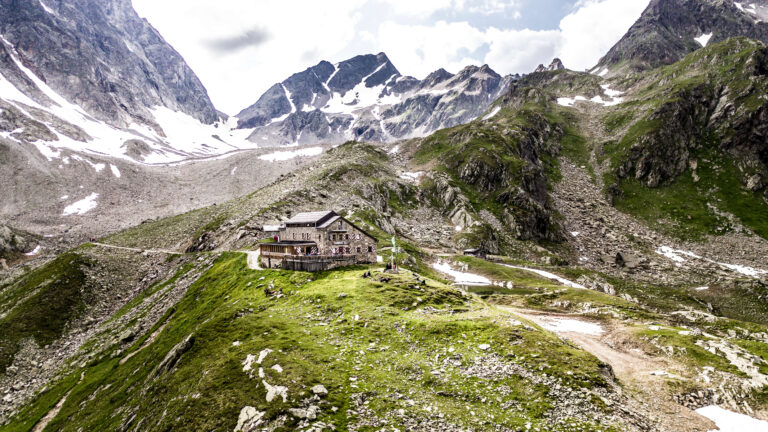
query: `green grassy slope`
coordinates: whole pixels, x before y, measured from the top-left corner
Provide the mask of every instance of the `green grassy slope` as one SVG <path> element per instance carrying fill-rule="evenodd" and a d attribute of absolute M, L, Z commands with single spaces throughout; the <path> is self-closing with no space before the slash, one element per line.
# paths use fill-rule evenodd
<path fill-rule="evenodd" d="M 602 156 L 610 161 L 611 171 L 605 175 L 607 190 L 613 190 L 617 207 L 644 220 L 669 234 L 686 239 L 699 239 L 708 234 L 716 235 L 740 230 L 740 225 L 768 239 L 768 193 L 765 189 L 749 190 L 745 186 L 750 176 L 767 174 L 765 142 L 760 143 L 761 117 L 766 108 L 764 96 L 768 90 L 768 69 L 766 65 L 766 49 L 761 43 L 742 38 L 734 38 L 697 51 L 675 64 L 641 74 L 633 78 L 636 88 L 631 101 L 612 108 L 603 119 L 607 131 L 616 137 L 604 144 Z M 735 222 L 728 219 L 727 214 L 735 215 Z"/>
<path fill-rule="evenodd" d="M 24 430 L 62 395 L 72 390 L 58 417 L 49 426 L 50 430 L 233 430 L 241 409 L 248 405 L 266 413 L 264 419 L 278 430 L 294 430 L 301 420 L 286 415 L 286 409 L 318 405 L 318 420 L 342 430 L 371 423 L 409 430 L 418 424 L 453 425 L 474 430 L 519 429 L 528 424 L 548 430 L 615 430 L 599 423 L 606 407 L 598 401 L 608 388 L 599 360 L 536 328 L 512 323 L 510 316 L 432 280 L 421 286 L 408 271 L 387 282 L 361 278 L 364 268 L 316 274 L 247 270 L 244 254 L 224 254 L 189 290 L 156 340 L 141 350 L 143 339 L 123 353 L 109 352 L 73 374 L 31 403 L 5 430 Z M 552 382 L 594 395 L 573 416 L 557 422 L 548 421 L 548 412 L 566 402 L 552 399 L 547 383 Z M 169 368 L 158 367 L 174 347 L 191 336 L 193 343 Z M 287 398 L 268 401 L 265 384 L 287 387 Z M 257 357 L 265 349 L 273 350 L 249 372 L 242 369 L 249 354 Z M 287 295 L 278 299 L 264 297 L 263 287 L 271 282 Z M 311 401 L 310 387 L 320 384 L 326 387 L 329 396 Z M 504 365 L 508 373 L 485 371 L 486 364 Z M 82 372 L 84 379 L 72 388 Z M 263 368 L 264 378 L 259 378 L 259 367 Z"/>

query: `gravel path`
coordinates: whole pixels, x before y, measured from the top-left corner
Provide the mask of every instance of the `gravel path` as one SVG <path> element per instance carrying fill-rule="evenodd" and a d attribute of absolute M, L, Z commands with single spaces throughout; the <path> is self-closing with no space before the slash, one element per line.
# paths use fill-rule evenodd
<path fill-rule="evenodd" d="M 566 326 L 554 329 L 555 333 L 609 365 L 630 396 L 631 411 L 642 412 L 657 422 L 655 430 L 659 431 L 690 432 L 705 432 L 716 430 L 714 424 L 702 416 L 672 400 L 666 390 L 666 381 L 670 378 L 657 372 L 666 372 L 672 375 L 684 374 L 682 367 L 665 358 L 648 356 L 641 350 L 635 347 L 630 329 L 618 323 L 612 323 L 608 325 L 602 325 L 605 331 L 599 334 L 574 330 Z M 596 325 L 583 317 L 565 314 L 545 313 L 538 311 L 498 306 L 503 310 L 507 311 L 532 322 L 544 328 L 552 328 L 552 322 L 561 320 L 579 321 L 587 325 Z"/>

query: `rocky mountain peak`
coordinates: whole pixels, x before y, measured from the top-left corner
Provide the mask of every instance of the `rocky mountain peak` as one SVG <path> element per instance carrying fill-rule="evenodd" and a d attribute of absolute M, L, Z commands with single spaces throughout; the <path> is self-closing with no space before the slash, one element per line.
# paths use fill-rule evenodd
<path fill-rule="evenodd" d="M 644 70 L 671 64 L 680 60 L 686 55 L 711 43 L 721 42 L 731 37 L 744 36 L 764 42 L 768 42 L 768 24 L 763 21 L 768 18 L 768 0 L 759 0 L 741 3 L 730 0 L 652 0 L 637 22 L 631 27 L 627 33 L 600 61 L 598 67 L 611 67 L 626 62 L 635 70 Z"/>
<path fill-rule="evenodd" d="M 566 69 L 562 62 L 558 57 L 552 60 L 549 66 L 545 67 L 542 63 L 537 67 L 534 72 L 537 73 L 549 71 L 554 71 Z"/>
<path fill-rule="evenodd" d="M 160 106 L 183 112 L 205 123 L 211 124 L 219 118 L 202 84 L 180 55 L 173 49 L 147 21 L 140 18 L 133 8 L 130 0 L 74 0 L 65 2 L 0 0 L 0 29 L 6 49 L 13 49 L 18 56 L 19 61 L 52 89 L 70 102 L 77 104 L 94 117 L 119 126 L 152 122 L 151 107 Z M 18 74 L 13 63 L 3 62 L 0 66 L 0 72 L 5 76 Z"/>
<path fill-rule="evenodd" d="M 431 73 L 422 81 L 422 85 L 427 86 L 433 86 L 450 79 L 455 76 L 442 68 L 438 69 L 438 70 Z"/>
<path fill-rule="evenodd" d="M 501 95 L 511 81 L 511 77 L 503 78 L 488 66 L 468 66 L 455 75 L 443 69 L 435 71 L 422 80 L 402 75 L 384 53 L 357 56 L 334 65 L 324 61 L 275 85 L 260 97 L 257 102 L 238 114 L 238 129 L 252 129 L 249 139 L 259 144 L 276 145 L 309 145 L 319 142 L 343 142 L 349 140 L 361 140 L 385 142 L 404 137 L 420 136 L 435 130 L 471 121 L 484 112 L 488 105 Z"/>

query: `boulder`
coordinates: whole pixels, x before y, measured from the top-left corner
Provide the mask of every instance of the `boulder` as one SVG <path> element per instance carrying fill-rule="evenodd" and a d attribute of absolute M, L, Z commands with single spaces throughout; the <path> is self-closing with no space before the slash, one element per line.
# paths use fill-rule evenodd
<path fill-rule="evenodd" d="M 328 394 L 328 390 L 322 385 L 315 385 L 315 386 L 311 388 L 312 393 L 319 396 L 324 396 Z"/>

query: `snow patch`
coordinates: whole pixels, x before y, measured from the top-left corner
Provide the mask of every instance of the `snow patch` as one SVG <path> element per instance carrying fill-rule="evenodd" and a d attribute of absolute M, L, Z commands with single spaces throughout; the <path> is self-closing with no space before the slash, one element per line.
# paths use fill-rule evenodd
<path fill-rule="evenodd" d="M 419 171 L 421 172 L 407 172 L 400 174 L 399 178 L 412 182 L 418 182 L 419 178 L 424 175 L 424 172 Z"/>
<path fill-rule="evenodd" d="M 717 406 L 708 406 L 696 410 L 695 412 L 713 421 L 719 429 L 720 432 L 763 432 L 768 430 L 768 422 L 760 420 L 741 414 L 726 410 Z"/>
<path fill-rule="evenodd" d="M 598 336 L 606 332 L 600 325 L 590 322 L 571 319 L 557 318 L 545 318 L 542 327 L 547 330 L 557 333 L 577 333 L 595 336 Z"/>
<path fill-rule="evenodd" d="M 554 280 L 566 286 L 573 288 L 582 289 L 586 289 L 586 287 L 582 285 L 563 278 L 552 273 L 545 271 L 541 270 L 515 266 L 504 264 L 505 267 L 521 270 L 532 272 L 544 277 L 550 279 Z"/>
<path fill-rule="evenodd" d="M 693 39 L 695 40 L 704 47 L 706 47 L 714 33 L 710 32 L 709 34 L 703 34 L 700 36 Z"/>
<path fill-rule="evenodd" d="M 309 157 L 316 156 L 321 154 L 323 150 L 321 147 L 310 147 L 302 149 L 293 151 L 279 151 L 265 155 L 259 156 L 259 159 L 271 162 L 282 161 L 293 159 L 297 157 Z"/>
<path fill-rule="evenodd" d="M 454 278 L 455 283 L 461 285 L 477 285 L 484 286 L 492 284 L 490 280 L 485 277 L 479 275 L 457 271 L 452 269 L 449 263 L 439 263 L 439 262 L 432 265 L 433 268 Z"/>
<path fill-rule="evenodd" d="M 395 154 L 399 152 L 400 147 L 399 145 L 395 145 L 395 146 L 387 152 L 390 154 Z"/>
<path fill-rule="evenodd" d="M 615 98 L 619 96 L 621 96 L 625 93 L 623 91 L 613 90 L 611 89 L 609 85 L 605 84 L 607 85 L 600 85 L 603 90 L 604 94 L 612 98 Z"/>
<path fill-rule="evenodd" d="M 25 254 L 25 256 L 34 256 L 39 254 L 41 250 L 41 246 L 39 245 L 37 245 L 34 250 L 30 252 Z"/>
<path fill-rule="evenodd" d="M 588 99 L 583 96 L 575 96 L 574 98 L 562 97 L 557 99 L 557 103 L 562 106 L 573 107 L 577 101 L 588 101 L 593 103 L 600 104 L 607 107 L 617 105 L 624 102 L 624 98 L 618 97 L 624 94 L 624 92 L 611 89 L 609 85 L 600 85 L 604 93 L 611 100 L 604 100 L 602 96 L 596 96 L 591 99 Z"/>
<path fill-rule="evenodd" d="M 588 99 L 582 96 L 575 96 L 575 98 L 569 98 L 565 97 L 557 99 L 557 103 L 562 106 L 571 107 L 578 101 L 587 101 Z"/>
<path fill-rule="evenodd" d="M 68 206 L 64 209 L 62 214 L 63 216 L 78 215 L 82 215 L 92 210 L 98 206 L 96 201 L 99 196 L 99 193 L 93 193 L 87 197 Z"/>
<path fill-rule="evenodd" d="M 483 120 L 488 120 L 494 117 L 495 116 L 500 112 L 501 108 L 501 107 L 498 106 L 494 108 L 490 113 L 483 117 Z"/>
<path fill-rule="evenodd" d="M 145 125 L 132 124 L 125 128 L 118 129 L 92 117 L 79 106 L 70 102 L 57 93 L 20 62 L 18 53 L 14 50 L 12 44 L 0 36 L 1 40 L 10 48 L 10 57 L 15 64 L 37 87 L 43 93 L 55 103 L 50 106 L 43 106 L 28 97 L 5 78 L 0 77 L 0 96 L 31 117 L 36 118 L 25 109 L 25 105 L 44 111 L 66 122 L 79 127 L 89 136 L 83 141 L 70 138 L 57 132 L 55 126 L 50 129 L 57 135 L 57 139 L 50 142 L 41 141 L 33 143 L 47 159 L 60 158 L 62 149 L 102 156 L 109 156 L 137 162 L 125 153 L 124 143 L 129 140 L 140 140 L 146 143 L 153 151 L 139 163 L 150 164 L 167 164 L 194 158 L 204 158 L 238 150 L 253 149 L 258 147 L 246 139 L 250 131 L 235 130 L 238 118 L 233 118 L 208 125 L 184 113 L 175 111 L 163 106 L 153 107 L 151 111 L 156 122 L 161 127 L 162 133 Z"/>
<path fill-rule="evenodd" d="M 719 262 L 706 258 L 700 256 L 688 251 L 674 249 L 667 246 L 663 246 L 656 250 L 656 253 L 674 261 L 677 266 L 681 266 L 689 259 L 694 259 L 703 260 L 709 263 L 718 265 L 737 273 L 754 278 L 759 278 L 768 273 L 768 271 L 754 268 L 742 265 L 725 263 Z"/>
<path fill-rule="evenodd" d="M 118 167 L 113 164 L 110 164 L 110 169 L 113 175 L 117 178 L 121 178 L 121 173 L 118 168 Z"/>
<path fill-rule="evenodd" d="M 291 107 L 291 113 L 296 113 L 297 109 L 291 98 L 292 98 L 292 94 L 291 93 L 285 86 L 281 84 L 281 86 L 283 89 L 286 97 Z"/>
<path fill-rule="evenodd" d="M 52 15 L 55 15 L 55 12 L 51 9 L 41 0 L 39 0 L 40 5 L 41 5 L 46 12 Z"/>

